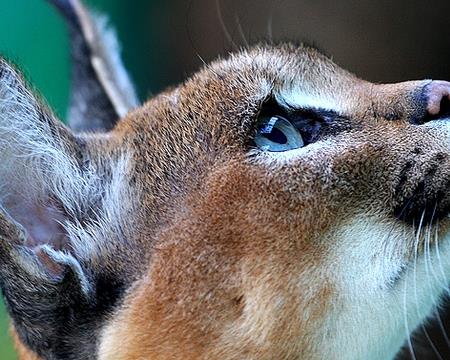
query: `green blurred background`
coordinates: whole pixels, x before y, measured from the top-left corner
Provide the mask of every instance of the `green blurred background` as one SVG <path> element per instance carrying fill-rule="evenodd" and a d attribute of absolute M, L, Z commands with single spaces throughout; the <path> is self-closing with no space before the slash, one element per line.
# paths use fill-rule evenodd
<path fill-rule="evenodd" d="M 124 61 L 137 85 L 139 95 L 143 99 L 169 85 L 175 84 L 217 55 L 225 55 L 234 48 L 261 40 L 306 40 L 331 54 L 336 62 L 370 81 L 397 81 L 409 79 L 432 78 L 450 79 L 450 5 L 448 0 L 438 0 L 431 3 L 417 0 L 402 1 L 380 0 L 348 0 L 344 1 L 324 0 L 161 0 L 89 0 L 88 4 L 108 14 L 118 32 L 123 48 Z M 69 59 L 67 34 L 63 21 L 44 0 L 0 0 L 0 53 L 16 63 L 61 118 L 65 118 L 69 87 Z M 0 303 L 0 360 L 15 359 L 8 335 L 8 320 Z"/>

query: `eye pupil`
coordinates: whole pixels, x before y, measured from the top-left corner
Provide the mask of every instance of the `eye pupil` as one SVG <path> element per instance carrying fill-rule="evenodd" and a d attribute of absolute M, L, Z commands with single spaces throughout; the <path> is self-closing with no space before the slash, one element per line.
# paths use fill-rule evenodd
<path fill-rule="evenodd" d="M 261 116 L 258 131 L 254 139 L 256 146 L 265 151 L 278 152 L 296 149 L 304 146 L 304 143 L 300 133 L 298 131 L 290 122 L 290 121 L 283 117 L 278 115 L 272 116 Z"/>
<path fill-rule="evenodd" d="M 263 136 L 269 140 L 275 143 L 281 144 L 285 144 L 289 141 L 288 140 L 285 134 L 279 129 L 275 127 L 270 131 L 272 132 L 268 133 L 262 133 Z"/>

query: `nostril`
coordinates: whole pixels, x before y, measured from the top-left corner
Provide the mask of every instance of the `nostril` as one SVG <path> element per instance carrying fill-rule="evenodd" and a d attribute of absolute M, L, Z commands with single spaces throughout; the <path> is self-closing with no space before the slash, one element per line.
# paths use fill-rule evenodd
<path fill-rule="evenodd" d="M 450 119 L 450 101 L 449 97 L 444 97 L 440 101 L 438 106 L 439 110 L 431 112 L 428 109 L 428 114 L 424 116 L 423 120 L 421 122 L 422 124 L 430 121 L 437 120 L 446 119 Z"/>
<path fill-rule="evenodd" d="M 434 117 L 435 119 L 450 118 L 450 99 L 449 97 L 445 97 L 441 99 L 439 112 L 435 115 L 431 116 Z"/>
<path fill-rule="evenodd" d="M 450 118 L 450 82 L 442 81 L 433 81 L 425 86 L 424 90 L 425 94 L 426 102 L 427 100 L 426 106 L 427 114 L 423 120 L 423 122 L 447 118 Z"/>

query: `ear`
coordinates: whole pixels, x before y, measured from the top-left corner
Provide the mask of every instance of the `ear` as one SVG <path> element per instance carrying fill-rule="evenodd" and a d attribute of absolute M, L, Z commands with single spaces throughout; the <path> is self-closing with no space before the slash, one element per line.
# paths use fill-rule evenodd
<path fill-rule="evenodd" d="M 82 166 L 86 156 L 83 150 L 84 142 L 77 138 L 28 90 L 21 75 L 4 60 L 0 58 L 0 213 L 3 213 L 2 223 L 20 224 L 21 245 L 33 249 L 45 244 L 57 250 L 64 250 L 69 246 L 63 224 L 69 218 L 78 216 L 82 202 L 81 196 L 89 195 L 89 178 L 82 173 L 88 170 Z"/>
<path fill-rule="evenodd" d="M 133 213 L 128 178 L 129 154 L 118 145 L 118 140 L 113 138 L 115 146 L 108 142 L 112 135 L 90 136 L 75 135 L 59 121 L 27 88 L 20 74 L 0 58 L 0 286 L 19 338 L 30 348 L 44 358 L 67 358 L 68 353 L 75 354 L 82 341 L 87 352 L 79 358 L 90 358 L 95 351 L 96 337 L 92 335 L 100 328 L 100 323 L 123 292 L 127 271 L 133 271 L 127 262 L 136 263 L 122 247 L 125 238 L 131 238 L 124 224 L 131 222 L 121 215 Z"/>
<path fill-rule="evenodd" d="M 51 241 L 56 247 L 63 247 L 64 233 L 60 224 L 68 212 L 77 211 L 61 203 L 61 199 L 78 196 L 74 193 L 80 191 L 81 176 L 83 159 L 82 143 L 43 105 L 30 93 L 19 73 L 2 59 L 0 61 L 0 204 L 29 231 L 28 245 Z"/>
<path fill-rule="evenodd" d="M 107 24 L 106 17 L 91 13 L 83 5 L 80 0 L 48 0 L 58 9 L 65 19 L 69 30 L 70 38 L 72 65 L 71 94 L 69 116 L 69 124 L 71 128 L 78 131 L 109 130 L 114 126 L 118 119 L 122 118 L 128 111 L 138 105 L 138 100 L 133 86 L 121 60 L 119 46 L 115 33 Z"/>
<path fill-rule="evenodd" d="M 27 234 L 25 229 L 6 213 L 4 209 L 0 209 L 0 284 L 7 308 L 20 339 L 39 354 L 45 356 L 55 344 L 53 344 L 68 328 L 67 320 L 70 313 L 75 308 L 88 307 L 94 296 L 91 281 L 75 257 L 68 253 L 57 251 L 46 245 L 42 245 L 32 248 L 24 245 L 27 241 Z M 77 317 L 72 316 L 72 321 Z"/>
<path fill-rule="evenodd" d="M 89 188 L 83 168 L 83 144 L 30 93 L 18 72 L 0 58 L 0 284 L 9 310 L 21 338 L 26 338 L 27 343 L 42 347 L 48 337 L 61 329 L 55 324 L 63 306 L 69 306 L 72 302 L 85 303 L 91 296 L 92 288 L 85 271 L 78 260 L 69 251 L 71 247 L 64 225 L 68 218 L 77 216 L 77 201 Z M 42 331 L 32 331 L 38 328 Z"/>

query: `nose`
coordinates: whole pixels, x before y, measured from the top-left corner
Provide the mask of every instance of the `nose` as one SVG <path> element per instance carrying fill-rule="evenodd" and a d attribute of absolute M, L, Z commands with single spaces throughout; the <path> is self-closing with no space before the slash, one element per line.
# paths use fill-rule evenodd
<path fill-rule="evenodd" d="M 438 80 L 423 80 L 419 81 L 409 81 L 391 84 L 382 84 L 372 85 L 369 89 L 370 93 L 368 105 L 370 110 L 375 117 L 379 117 L 391 120 L 405 120 L 410 123 L 416 125 L 420 125 L 433 120 L 450 119 L 450 82 Z"/>
<path fill-rule="evenodd" d="M 426 102 L 425 106 L 427 113 L 422 120 L 422 124 L 429 121 L 447 118 L 450 118 L 450 82 L 437 80 L 433 81 L 423 87 L 423 98 Z"/>

